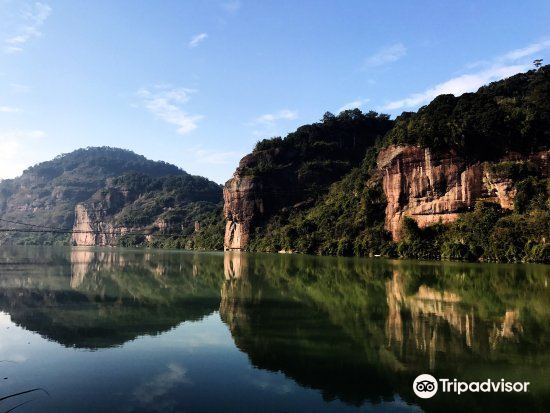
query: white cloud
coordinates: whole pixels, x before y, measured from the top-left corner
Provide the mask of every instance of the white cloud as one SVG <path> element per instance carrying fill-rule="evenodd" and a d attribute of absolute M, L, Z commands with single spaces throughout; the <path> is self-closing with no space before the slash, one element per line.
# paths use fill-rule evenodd
<path fill-rule="evenodd" d="M 188 45 L 189 48 L 194 48 L 198 46 L 209 37 L 207 33 L 199 33 L 201 34 L 194 35 L 189 42 Z"/>
<path fill-rule="evenodd" d="M 7 131 L 0 131 L 0 179 L 12 178 L 20 175 L 27 167 L 36 162 L 34 148 L 39 140 L 45 137 L 45 133 L 40 130 L 11 130 Z"/>
<path fill-rule="evenodd" d="M 261 139 L 269 137 L 284 135 L 283 132 L 287 129 L 281 127 L 280 122 L 294 120 L 298 118 L 298 111 L 287 109 L 283 109 L 276 112 L 264 114 L 257 117 L 246 125 L 256 127 L 252 131 L 252 135 L 256 138 Z"/>
<path fill-rule="evenodd" d="M 41 27 L 50 15 L 52 10 L 50 6 L 44 3 L 36 2 L 21 14 L 22 22 L 16 33 L 4 40 L 4 51 L 7 53 L 15 53 L 23 51 L 23 46 L 30 40 L 41 36 L 42 34 L 40 30 Z"/>
<path fill-rule="evenodd" d="M 394 62 L 405 56 L 407 51 L 406 47 L 401 43 L 395 43 L 384 48 L 373 55 L 367 58 L 364 65 L 366 67 L 375 67 L 384 65 L 388 63 Z"/>
<path fill-rule="evenodd" d="M 184 111 L 181 106 L 189 101 L 191 94 L 195 92 L 193 89 L 181 88 L 170 88 L 167 86 L 156 86 L 153 90 L 145 89 L 138 90 L 138 96 L 142 98 L 146 108 L 158 118 L 166 122 L 177 126 L 177 133 L 184 135 L 192 131 L 197 128 L 197 122 L 204 118 L 202 115 L 191 115 Z"/>
<path fill-rule="evenodd" d="M 171 363 L 167 365 L 166 370 L 154 376 L 137 387 L 134 392 L 134 395 L 139 402 L 147 404 L 159 402 L 159 398 L 166 395 L 176 387 L 183 384 L 188 385 L 193 384 L 187 375 L 187 369 L 176 363 Z"/>
<path fill-rule="evenodd" d="M 298 115 L 297 111 L 287 109 L 283 109 L 275 113 L 270 113 L 262 115 L 254 119 L 253 123 L 260 124 L 273 124 L 280 120 L 292 120 L 297 119 Z"/>
<path fill-rule="evenodd" d="M 523 48 L 513 50 L 500 57 L 505 60 L 517 60 L 525 57 L 534 55 L 534 54 L 544 50 L 550 48 L 550 40 L 544 40 L 537 42 L 533 43 Z"/>
<path fill-rule="evenodd" d="M 15 83 L 11 83 L 10 86 L 11 92 L 17 94 L 23 94 L 27 93 L 31 91 L 31 87 L 27 85 L 23 84 Z"/>
<path fill-rule="evenodd" d="M 384 110 L 395 110 L 409 108 L 415 108 L 427 103 L 440 94 L 452 94 L 456 96 L 468 92 L 473 92 L 485 84 L 505 78 L 532 68 L 531 59 L 538 57 L 535 54 L 550 48 L 550 40 L 545 39 L 528 45 L 524 47 L 510 51 L 491 60 L 474 62 L 465 67 L 470 70 L 477 68 L 476 72 L 459 75 L 429 88 L 422 92 L 414 93 L 403 99 L 390 102 L 383 107 Z"/>
<path fill-rule="evenodd" d="M 399 109 L 417 107 L 427 103 L 439 95 L 446 94 L 460 95 L 467 92 L 472 92 L 476 90 L 480 87 L 490 82 L 505 78 L 528 69 L 529 65 L 510 65 L 506 66 L 494 66 L 488 69 L 475 73 L 461 75 L 450 79 L 434 86 L 422 92 L 412 94 L 403 99 L 391 102 L 384 106 L 384 110 L 395 110 Z"/>
<path fill-rule="evenodd" d="M 237 0 L 232 0 L 222 3 L 222 8 L 228 12 L 233 13 L 237 11 L 241 8 L 242 4 L 241 1 Z"/>
<path fill-rule="evenodd" d="M 343 111 L 362 107 L 370 101 L 370 99 L 358 99 L 353 101 L 346 103 L 337 110 L 337 114 Z"/>
<path fill-rule="evenodd" d="M 219 165 L 225 165 L 230 164 L 234 165 L 244 154 L 233 151 L 219 151 L 206 150 L 198 148 L 195 148 L 190 150 L 193 154 L 194 162 L 202 164 Z"/>
<path fill-rule="evenodd" d="M 0 106 L 0 113 L 15 113 L 20 112 L 20 109 L 18 108 L 7 106 Z"/>

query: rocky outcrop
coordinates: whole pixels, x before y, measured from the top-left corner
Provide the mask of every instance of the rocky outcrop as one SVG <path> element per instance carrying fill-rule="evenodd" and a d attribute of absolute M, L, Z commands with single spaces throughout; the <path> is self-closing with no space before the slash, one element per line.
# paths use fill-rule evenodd
<path fill-rule="evenodd" d="M 240 250 L 245 248 L 249 241 L 252 225 L 264 212 L 263 200 L 260 195 L 261 194 L 260 185 L 253 177 L 244 175 L 241 167 L 235 173 L 232 179 L 226 183 L 223 190 L 224 206 L 224 214 L 226 221 L 226 226 L 224 240 L 224 250 Z"/>
<path fill-rule="evenodd" d="M 276 225 L 297 210 L 311 207 L 331 186 L 354 168 L 361 166 L 368 150 L 391 129 L 394 123 L 389 116 L 372 112 L 362 113 L 359 109 L 341 112 L 337 117 L 327 112 L 320 122 L 301 126 L 294 132 L 288 134 L 284 139 L 279 137 L 260 141 L 251 153 L 244 157 L 230 180 L 224 186 L 224 211 L 226 222 L 224 245 L 225 250 L 247 250 L 252 234 L 256 232 L 256 228 L 271 224 Z"/>
<path fill-rule="evenodd" d="M 394 240 L 399 240 L 402 221 L 407 216 L 413 218 L 421 228 L 438 222 L 447 223 L 456 220 L 460 213 L 470 210 L 478 199 L 484 199 L 498 203 L 502 208 L 513 209 L 513 202 L 516 191 L 512 179 L 500 177 L 491 172 L 490 163 L 471 162 L 459 156 L 453 151 L 437 154 L 427 149 L 414 146 L 390 146 L 381 150 L 377 159 L 387 203 L 385 222 L 386 229 L 391 232 Z M 539 165 L 543 170 L 548 171 L 549 150 L 531 155 L 528 159 Z M 512 161 L 527 160 L 516 154 L 511 154 L 502 161 Z"/>
<path fill-rule="evenodd" d="M 75 220 L 71 240 L 71 244 L 77 246 L 116 246 L 118 237 L 127 233 L 132 229 L 125 227 L 116 227 L 110 222 L 105 211 L 86 204 L 76 204 L 75 211 Z"/>
<path fill-rule="evenodd" d="M 273 212 L 290 207 L 303 200 L 305 191 L 301 190 L 305 185 L 296 178 L 295 165 L 289 162 L 291 166 L 266 173 L 258 173 L 255 168 L 264 156 L 269 152 L 269 157 L 279 157 L 279 150 L 263 152 L 259 155 L 255 153 L 250 154 L 244 157 L 230 180 L 226 182 L 223 189 L 224 209 L 224 216 L 226 220 L 226 226 L 224 240 L 224 247 L 226 251 L 246 249 L 255 226 L 260 224 L 263 219 L 270 216 Z"/>

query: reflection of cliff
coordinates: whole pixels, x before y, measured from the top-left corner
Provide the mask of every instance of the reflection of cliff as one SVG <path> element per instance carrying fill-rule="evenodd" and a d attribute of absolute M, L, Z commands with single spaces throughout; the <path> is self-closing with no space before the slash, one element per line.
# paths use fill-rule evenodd
<path fill-rule="evenodd" d="M 302 288 L 284 288 L 286 273 L 279 268 L 257 266 L 261 261 L 256 257 L 241 253 L 226 253 L 224 263 L 226 278 L 221 291 L 220 316 L 228 326 L 237 347 L 247 354 L 252 364 L 259 368 L 282 372 L 303 386 L 319 389 L 327 401 L 337 398 L 349 403 L 358 405 L 367 400 L 378 402 L 385 396 L 391 398 L 391 387 L 376 366 L 372 365 L 363 350 L 362 343 L 352 341 L 342 328 L 331 321 L 327 314 L 304 300 Z"/>
<path fill-rule="evenodd" d="M 529 352 L 540 358 L 542 339 L 526 336 L 525 317 L 544 302 L 544 294 L 538 296 L 540 277 L 531 274 L 534 285 L 525 284 L 521 287 L 507 283 L 503 267 L 478 266 L 465 264 L 409 264 L 401 262 L 341 260 L 293 256 L 279 257 L 226 253 L 224 262 L 225 279 L 221 292 L 220 315 L 229 328 L 237 347 L 246 353 L 256 367 L 273 371 L 280 371 L 303 386 L 319 389 L 326 399 L 337 398 L 348 403 L 357 404 L 399 394 L 404 400 L 419 401 L 411 393 L 410 382 L 420 370 L 461 377 L 461 369 L 471 365 L 483 366 L 488 371 L 505 361 L 517 367 L 520 352 Z M 542 334 L 545 326 L 531 317 L 531 333 Z M 495 294 L 493 283 L 498 281 L 501 294 Z M 522 297 L 536 298 L 526 303 Z M 453 406 L 454 402 L 445 404 L 445 409 Z"/>
<path fill-rule="evenodd" d="M 221 262 L 216 261 L 213 266 L 198 264 L 195 256 L 190 254 L 173 257 L 168 254 L 144 254 L 140 252 L 117 252 L 109 250 L 73 249 L 59 265 L 51 265 L 30 275 L 16 266 L 0 273 L 0 309 L 9 313 L 14 322 L 64 345 L 86 348 L 98 348 L 120 345 L 143 334 L 159 334 L 187 320 L 197 320 L 216 310 L 218 305 L 219 287 L 221 283 Z M 70 270 L 71 276 L 66 275 Z"/>
<path fill-rule="evenodd" d="M 414 294 L 406 294 L 402 276 L 399 271 L 394 271 L 393 277 L 386 282 L 386 293 L 389 312 L 386 323 L 386 333 L 389 346 L 395 348 L 403 361 L 412 361 L 422 354 L 427 355 L 430 370 L 436 369 L 436 355 L 464 354 L 466 348 L 483 355 L 495 348 L 501 342 L 505 340 L 517 342 L 523 329 L 516 310 L 509 310 L 498 320 L 480 320 L 473 307 L 463 305 L 461 297 L 453 292 L 436 290 L 422 284 Z"/>
<path fill-rule="evenodd" d="M 248 279 L 247 268 L 247 255 L 240 252 L 224 252 L 224 273 L 225 279 L 221 289 L 220 298 L 220 314 L 225 315 L 224 321 L 231 328 L 241 321 L 247 318 L 246 311 L 242 311 L 241 301 L 251 297 L 252 293 L 251 285 Z"/>

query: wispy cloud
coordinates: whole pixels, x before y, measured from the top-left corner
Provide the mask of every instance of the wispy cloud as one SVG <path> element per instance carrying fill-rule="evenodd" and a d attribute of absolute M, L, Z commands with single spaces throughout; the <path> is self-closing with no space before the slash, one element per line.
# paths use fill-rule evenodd
<path fill-rule="evenodd" d="M 52 10 L 50 6 L 43 3 L 37 2 L 23 11 L 21 16 L 22 22 L 20 26 L 14 34 L 4 40 L 4 51 L 8 53 L 17 53 L 22 51 L 25 44 L 30 40 L 41 36 L 42 32 L 40 31 L 41 27 L 50 15 Z"/>
<path fill-rule="evenodd" d="M 254 119 L 253 123 L 260 124 L 273 124 L 281 120 L 292 120 L 297 119 L 298 115 L 297 111 L 287 109 L 283 109 L 279 111 L 274 113 L 263 114 Z"/>
<path fill-rule="evenodd" d="M 226 1 L 221 4 L 222 8 L 228 12 L 233 13 L 237 11 L 241 8 L 242 4 L 241 1 L 237 0 L 229 0 L 231 1 Z"/>
<path fill-rule="evenodd" d="M 366 59 L 364 65 L 365 68 L 373 67 L 382 66 L 389 63 L 394 62 L 400 59 L 406 55 L 407 51 L 406 47 L 401 43 L 395 43 L 384 48 L 380 50 L 376 53 Z"/>
<path fill-rule="evenodd" d="M 12 83 L 9 85 L 12 93 L 19 94 L 23 94 L 27 93 L 31 91 L 31 87 L 27 85 L 23 84 L 16 83 Z"/>
<path fill-rule="evenodd" d="M 337 113 L 339 113 L 343 111 L 357 108 L 361 108 L 371 100 L 369 99 L 356 99 L 356 100 L 346 103 L 340 107 L 337 111 Z"/>
<path fill-rule="evenodd" d="M 189 48 L 194 48 L 198 46 L 208 38 L 208 34 L 206 33 L 199 33 L 201 34 L 194 35 L 189 42 L 188 45 Z"/>
<path fill-rule="evenodd" d="M 20 109 L 18 108 L 13 107 L 9 106 L 0 106 L 0 113 L 16 113 L 20 112 Z"/>
<path fill-rule="evenodd" d="M 531 67 L 531 59 L 537 57 L 535 54 L 550 48 L 550 40 L 543 40 L 528 45 L 522 48 L 512 50 L 491 60 L 485 61 L 479 61 L 467 66 L 470 69 L 478 68 L 475 72 L 458 75 L 418 93 L 414 93 L 402 99 L 393 101 L 385 105 L 383 109 L 388 111 L 417 107 L 427 103 L 440 94 L 447 94 L 460 95 L 464 93 L 476 91 L 480 87 L 488 83 L 508 77 L 520 72 L 527 71 Z"/>
<path fill-rule="evenodd" d="M 166 370 L 154 376 L 150 379 L 137 387 L 134 392 L 135 398 L 140 402 L 146 404 L 154 403 L 158 402 L 161 397 L 166 396 L 176 387 L 183 384 L 188 385 L 193 384 L 187 375 L 187 370 L 182 366 L 176 363 L 171 363 L 167 365 Z"/>
<path fill-rule="evenodd" d="M 166 122 L 177 126 L 177 132 L 181 135 L 187 134 L 197 128 L 197 122 L 204 118 L 202 115 L 191 115 L 182 109 L 182 105 L 188 102 L 191 94 L 195 93 L 195 90 L 184 88 L 171 88 L 168 86 L 157 86 L 152 89 L 144 88 L 138 91 L 138 96 L 143 99 L 145 107 L 158 118 Z"/>
<path fill-rule="evenodd" d="M 412 94 L 403 99 L 391 102 L 384 106 L 384 110 L 393 110 L 416 107 L 427 103 L 439 95 L 446 94 L 460 95 L 466 92 L 474 91 L 485 84 L 497 80 L 508 77 L 512 75 L 527 69 L 529 65 L 508 65 L 506 66 L 495 66 L 489 69 L 474 73 L 461 75 L 453 78 L 429 88 L 422 92 Z"/>
<path fill-rule="evenodd" d="M 282 127 L 281 123 L 287 122 L 298 118 L 298 113 L 296 110 L 282 109 L 276 112 L 264 114 L 257 117 L 247 124 L 253 126 L 252 135 L 256 138 L 262 139 L 268 137 L 279 136 L 286 128 Z"/>
<path fill-rule="evenodd" d="M 532 56 L 536 53 L 540 52 L 546 49 L 550 48 L 550 39 L 546 39 L 538 42 L 533 43 L 525 47 L 513 50 L 507 53 L 500 58 L 506 60 L 517 60 L 525 57 Z"/>
<path fill-rule="evenodd" d="M 193 148 L 190 150 L 193 154 L 194 162 L 201 164 L 218 165 L 222 165 L 233 164 L 241 158 L 244 154 L 238 152 L 232 151 L 217 151 L 207 150 L 199 148 Z"/>

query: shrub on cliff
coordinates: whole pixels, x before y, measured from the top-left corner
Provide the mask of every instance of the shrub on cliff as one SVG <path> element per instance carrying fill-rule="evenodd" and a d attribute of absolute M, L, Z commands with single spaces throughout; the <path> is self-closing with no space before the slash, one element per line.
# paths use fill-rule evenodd
<path fill-rule="evenodd" d="M 504 211 L 498 205 L 484 202 L 478 202 L 473 212 L 464 213 L 454 222 L 448 225 L 439 224 L 422 229 L 418 228 L 415 221 L 405 217 L 402 235 L 403 239 L 398 244 L 398 253 L 401 258 L 443 259 L 467 261 L 526 262 L 550 262 L 550 212 L 546 210 L 538 210 L 525 214 L 514 212 Z"/>
<path fill-rule="evenodd" d="M 375 152 L 372 148 L 367 154 L 361 166 L 354 169 L 341 180 L 331 186 L 327 194 L 322 196 L 315 204 L 297 208 L 288 208 L 271 217 L 263 227 L 257 227 L 250 246 L 251 250 L 268 251 L 290 250 L 302 253 L 329 255 L 351 256 L 394 255 L 390 234 L 384 230 L 384 220 L 385 198 L 379 181 L 373 178 Z"/>

